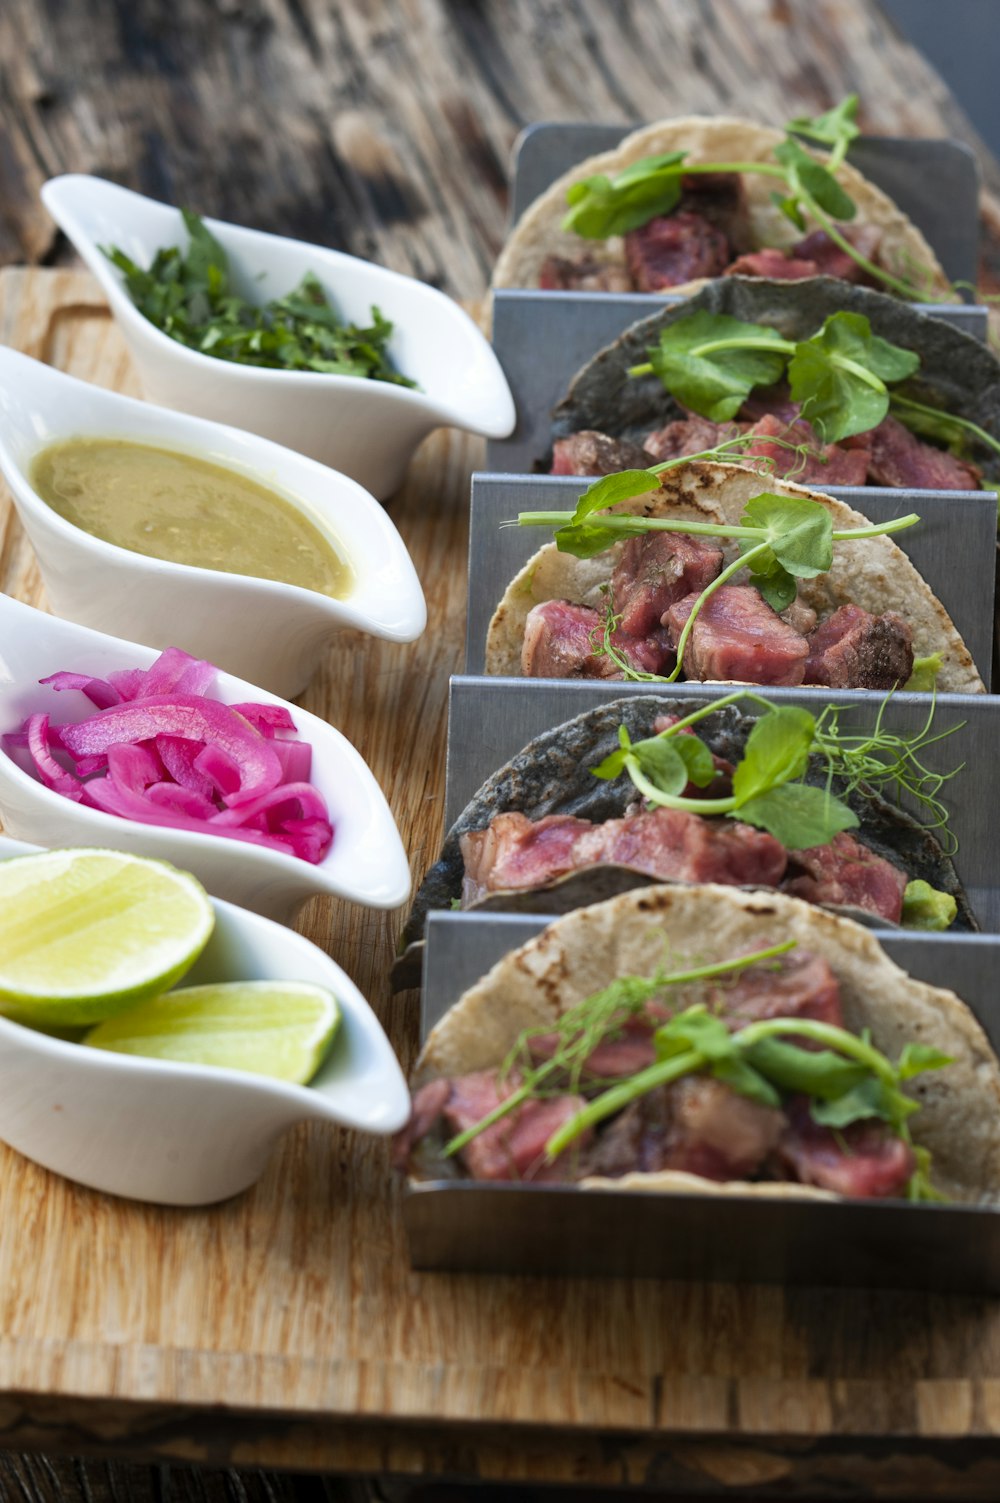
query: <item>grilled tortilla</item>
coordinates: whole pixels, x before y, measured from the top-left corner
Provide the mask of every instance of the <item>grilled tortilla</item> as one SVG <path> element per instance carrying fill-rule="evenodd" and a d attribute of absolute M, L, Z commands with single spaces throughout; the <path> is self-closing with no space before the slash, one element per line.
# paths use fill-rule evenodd
<path fill-rule="evenodd" d="M 618 726 L 625 725 L 633 743 L 650 736 L 659 715 L 688 715 L 698 704 L 665 694 L 647 693 L 612 700 L 538 736 L 484 783 L 447 833 L 441 855 L 419 886 L 402 938 L 404 950 L 393 970 L 394 987 L 417 985 L 427 912 L 452 907 L 461 897 L 465 868 L 459 841 L 464 834 L 485 829 L 498 814 L 518 811 L 534 821 L 555 814 L 571 815 L 597 823 L 622 816 L 636 800 L 636 790 L 627 776 L 608 781 L 595 778 L 590 770 L 619 747 Z M 954 897 L 958 912 L 951 932 L 974 931 L 979 928 L 953 863 L 933 835 L 902 809 L 873 792 L 856 792 L 847 800 L 860 821 L 855 835 L 877 854 L 906 870 L 911 880 L 921 879 Z M 563 913 L 628 890 L 656 884 L 648 874 L 628 865 L 605 863 L 576 871 L 558 881 L 532 889 L 490 893 L 474 907 L 517 912 Z M 700 721 L 696 732 L 716 756 L 737 763 L 755 719 L 731 704 Z M 871 923 L 875 919 L 852 908 L 850 916 Z M 825 774 L 817 762 L 814 779 L 825 787 Z"/>
<path fill-rule="evenodd" d="M 875 615 L 894 610 L 912 627 L 915 657 L 941 653 L 942 664 L 937 682 L 941 692 L 984 693 L 985 685 L 962 638 L 945 609 L 901 549 L 887 536 L 834 544 L 834 564 L 827 574 L 799 582 L 798 598 L 817 612 L 820 622 L 846 603 L 854 603 Z M 607 586 L 624 543 L 587 560 L 560 552 L 553 541 L 540 548 L 512 580 L 489 624 L 485 652 L 485 672 L 491 675 L 520 676 L 526 617 L 531 609 L 545 600 L 564 600 L 605 611 Z M 763 477 L 747 467 L 695 461 L 664 472 L 659 489 L 616 505 L 612 512 L 738 524 L 748 500 L 762 492 L 811 498 L 826 507 L 832 516 L 835 531 L 863 527 L 869 520 L 840 500 L 770 477 Z M 737 555 L 737 544 L 731 540 L 720 540 L 726 565 Z"/>
<path fill-rule="evenodd" d="M 550 1028 L 562 1012 L 626 974 L 654 975 L 668 951 L 671 961 L 710 963 L 790 938 L 828 961 L 839 982 L 846 1027 L 854 1032 L 870 1029 L 874 1046 L 895 1059 L 909 1041 L 934 1046 L 952 1058 L 949 1067 L 916 1078 L 909 1088 L 922 1107 L 911 1120 L 914 1142 L 931 1150 L 934 1186 L 956 1202 L 991 1204 L 1000 1201 L 1000 1065 L 972 1011 L 952 992 L 915 980 L 890 960 L 871 933 L 852 922 L 781 894 L 750 894 L 722 886 L 653 886 L 568 914 L 503 959 L 450 1009 L 430 1034 L 418 1060 L 412 1085 L 499 1066 L 524 1028 Z M 796 1183 L 713 1182 L 687 1172 L 630 1173 L 621 1179 L 588 1178 L 581 1185 L 609 1190 L 748 1195 L 803 1199 L 837 1199 L 832 1192 Z"/>
<path fill-rule="evenodd" d="M 619 237 L 603 241 L 586 239 L 559 227 L 567 211 L 566 192 L 574 182 L 602 173 L 612 177 L 643 157 L 683 150 L 691 164 L 722 163 L 737 161 L 773 161 L 773 149 L 785 139 L 784 131 L 728 117 L 690 116 L 660 122 L 637 130 L 612 150 L 582 161 L 552 184 L 526 211 L 514 228 L 495 266 L 493 288 L 538 287 L 541 265 L 550 254 L 574 259 L 587 251 L 600 260 L 624 266 L 623 240 Z M 949 281 L 925 237 L 891 199 L 846 162 L 834 174 L 856 204 L 857 214 L 850 227 L 870 226 L 882 232 L 876 260 L 884 269 L 925 285 L 943 301 L 954 300 Z M 748 244 L 740 249 L 790 248 L 802 235 L 771 200 L 776 181 L 766 176 L 747 173 L 742 178 L 749 222 Z M 699 280 L 663 290 L 673 294 L 694 292 L 704 283 Z"/>

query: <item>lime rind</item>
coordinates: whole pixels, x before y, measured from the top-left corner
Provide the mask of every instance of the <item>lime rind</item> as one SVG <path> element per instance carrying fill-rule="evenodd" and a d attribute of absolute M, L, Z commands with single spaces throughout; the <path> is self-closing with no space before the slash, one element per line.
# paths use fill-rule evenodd
<path fill-rule="evenodd" d="M 173 986 L 190 968 L 206 946 L 215 925 L 214 908 L 197 879 L 167 863 L 122 852 L 79 847 L 12 857 L 0 862 L 0 1013 L 35 1026 L 85 1026 L 109 1017 Z"/>
<path fill-rule="evenodd" d="M 305 1085 L 319 1070 L 339 1029 L 341 1011 L 335 995 L 324 987 L 302 982 L 259 981 L 223 983 L 185 988 L 149 1000 L 93 1028 L 82 1041 L 86 1046 L 174 1063 L 218 1068 L 265 1076 L 291 1084 Z"/>

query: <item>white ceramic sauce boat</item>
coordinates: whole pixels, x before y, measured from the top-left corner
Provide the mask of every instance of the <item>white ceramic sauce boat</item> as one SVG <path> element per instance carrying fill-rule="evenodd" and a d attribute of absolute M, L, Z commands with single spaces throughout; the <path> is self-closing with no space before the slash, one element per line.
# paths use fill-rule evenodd
<path fill-rule="evenodd" d="M 325 798 L 335 830 L 332 848 L 319 865 L 278 851 L 216 835 L 135 822 L 75 802 L 49 789 L 0 749 L 0 818 L 8 835 L 45 846 L 92 845 L 160 858 L 196 875 L 210 893 L 281 921 L 290 921 L 305 901 L 318 894 L 340 897 L 370 907 L 392 909 L 405 902 L 411 886 L 408 863 L 395 822 L 377 782 L 359 753 L 336 729 L 296 706 L 288 706 L 300 738 L 313 746 L 311 780 Z M 97 712 L 81 691 L 55 691 L 37 681 L 63 668 L 101 677 L 114 670 L 150 666 L 157 651 L 64 622 L 0 594 L 0 736 L 18 729 L 29 714 L 46 712 L 54 724 L 73 723 Z M 221 673 L 211 696 L 227 704 L 254 701 L 285 703 L 245 681 Z"/>
<path fill-rule="evenodd" d="M 0 1139 L 37 1163 L 88 1186 L 122 1196 L 171 1205 L 201 1205 L 227 1198 L 247 1188 L 262 1174 L 279 1135 L 298 1122 L 318 1119 L 373 1133 L 391 1133 L 403 1125 L 409 1116 L 409 1093 L 395 1055 L 371 1008 L 347 976 L 322 950 L 301 936 L 228 903 L 213 901 L 217 924 L 207 947 L 181 985 L 243 980 L 307 981 L 332 990 L 341 1005 L 341 1021 L 331 1051 L 311 1085 L 303 1087 L 235 1071 L 154 1060 L 93 1049 L 42 1034 L 0 1015 Z M 28 854 L 36 848 L 0 837 L 0 859 Z"/>
<path fill-rule="evenodd" d="M 73 378 L 0 345 L 0 466 L 35 552 L 54 612 L 70 620 L 156 647 L 177 646 L 290 699 L 300 693 L 313 676 L 334 632 L 351 627 L 394 642 L 414 641 L 426 625 L 426 608 L 420 583 L 401 538 L 382 507 L 359 484 L 295 452 L 248 433 L 126 398 Z M 324 532 L 353 570 L 353 584 L 342 600 L 285 583 L 168 562 L 97 539 L 63 518 L 37 495 L 29 479 L 33 460 L 49 444 L 77 437 L 118 439 L 181 451 L 222 466 L 282 493 Z"/>
<path fill-rule="evenodd" d="M 414 279 L 331 249 L 206 219 L 207 226 L 226 251 L 235 290 L 251 302 L 262 303 L 291 291 L 308 271 L 316 275 L 344 320 L 368 324 L 373 304 L 395 325 L 388 350 L 399 371 L 418 382 L 419 390 L 359 377 L 264 369 L 216 359 L 181 345 L 151 324 L 135 307 L 118 272 L 100 248 L 116 246 L 145 269 L 160 248 L 187 244 L 180 211 L 90 175 L 66 175 L 49 180 L 42 189 L 42 201 L 102 285 L 140 374 L 146 396 L 164 405 L 245 428 L 295 449 L 352 476 L 381 500 L 398 488 L 415 447 L 437 426 L 453 426 L 498 439 L 512 433 L 516 414 L 509 386 L 490 345 L 467 314 L 446 295 Z"/>

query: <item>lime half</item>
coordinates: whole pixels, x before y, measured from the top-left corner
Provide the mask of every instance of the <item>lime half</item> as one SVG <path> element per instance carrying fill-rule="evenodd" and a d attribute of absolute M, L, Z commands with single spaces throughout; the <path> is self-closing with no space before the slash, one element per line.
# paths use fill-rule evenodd
<path fill-rule="evenodd" d="M 316 1073 L 333 1040 L 340 1021 L 340 1007 L 332 992 L 311 983 L 260 981 L 186 987 L 145 1002 L 92 1028 L 82 1042 L 92 1047 L 189 1064 L 219 1067 L 266 1076 L 303 1085 Z"/>
<path fill-rule="evenodd" d="M 120 852 L 69 848 L 0 860 L 0 1012 L 37 1027 L 88 1025 L 169 989 L 190 967 L 206 945 L 214 926 L 214 909 L 197 879 L 165 863 Z"/>

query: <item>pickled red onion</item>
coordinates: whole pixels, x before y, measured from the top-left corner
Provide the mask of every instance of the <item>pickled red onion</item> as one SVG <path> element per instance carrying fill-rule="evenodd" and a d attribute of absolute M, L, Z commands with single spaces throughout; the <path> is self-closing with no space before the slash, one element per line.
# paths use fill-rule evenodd
<path fill-rule="evenodd" d="M 103 679 L 64 670 L 40 681 L 58 691 L 79 690 L 100 708 L 80 722 L 54 727 L 46 714 L 34 714 L 1 742 L 6 752 L 24 751 L 35 775 L 54 792 L 122 818 L 223 836 L 265 846 L 314 863 L 321 862 L 332 844 L 333 830 L 323 797 L 309 780 L 312 747 L 294 737 L 295 721 L 284 706 L 246 703 L 232 707 L 206 697 L 217 673 L 213 665 L 170 647 L 146 670 L 120 670 Z"/>

